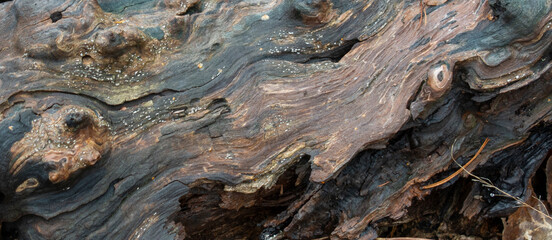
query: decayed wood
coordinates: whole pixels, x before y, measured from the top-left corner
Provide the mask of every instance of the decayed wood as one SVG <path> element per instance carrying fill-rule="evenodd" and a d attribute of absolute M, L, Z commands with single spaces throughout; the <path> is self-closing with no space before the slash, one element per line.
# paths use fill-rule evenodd
<path fill-rule="evenodd" d="M 394 237 L 422 217 L 458 226 L 411 230 L 409 237 L 434 238 L 443 232 L 496 238 L 501 230 L 484 231 L 496 218 L 511 215 L 519 205 L 479 184 L 457 178 L 435 189 L 421 189 L 457 170 L 449 151 L 463 164 L 474 156 L 486 137 L 491 141 L 467 170 L 491 180 L 495 185 L 517 197 L 528 199 L 531 180 L 552 148 L 551 113 L 552 83 L 551 2 L 543 0 L 442 1 L 396 0 L 350 1 L 311 0 L 265 1 L 159 0 L 15 1 L 0 3 L 1 32 L 4 40 L 0 42 L 0 214 L 3 237 L 26 239 L 214 239 L 310 239 L 315 238 L 372 239 L 378 237 Z M 442 191 L 452 197 L 435 198 Z"/>

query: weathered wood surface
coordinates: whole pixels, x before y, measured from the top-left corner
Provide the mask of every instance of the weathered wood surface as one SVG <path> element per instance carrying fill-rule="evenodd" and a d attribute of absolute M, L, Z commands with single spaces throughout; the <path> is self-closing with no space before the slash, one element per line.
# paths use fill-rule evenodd
<path fill-rule="evenodd" d="M 380 236 L 443 237 L 445 233 L 489 238 L 501 235 L 502 223 L 496 219 L 513 214 L 518 204 L 463 176 L 435 189 L 421 190 L 422 186 L 442 179 L 457 169 L 450 157 L 452 153 L 463 164 L 474 154 L 486 137 L 492 139 L 478 159 L 467 169 L 492 181 L 497 186 L 515 196 L 528 200 L 530 183 L 545 185 L 551 171 L 535 174 L 552 149 L 552 90 L 551 1 L 543 0 L 400 1 L 396 0 L 346 1 L 314 0 L 260 1 L 162 0 L 16 1 L 0 3 L 0 112 L 0 217 L 3 238 L 36 239 L 232 239 L 306 239 L 319 238 L 370 239 Z"/>

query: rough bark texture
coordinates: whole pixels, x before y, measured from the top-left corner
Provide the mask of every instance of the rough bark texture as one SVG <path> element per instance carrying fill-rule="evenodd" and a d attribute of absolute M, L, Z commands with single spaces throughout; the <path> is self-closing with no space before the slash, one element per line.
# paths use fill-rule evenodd
<path fill-rule="evenodd" d="M 536 223 L 548 224 L 547 219 L 528 210 L 518 211 L 507 221 L 500 221 L 518 210 L 518 203 L 464 174 L 439 187 L 425 190 L 420 187 L 443 179 L 458 169 L 451 156 L 463 164 L 472 157 L 487 137 L 491 142 L 467 169 L 514 196 L 527 201 L 532 195 L 541 198 L 545 206 L 532 200 L 528 204 L 545 210 L 552 202 L 550 155 L 552 147 L 552 30 L 552 3 L 548 0 L 440 0 L 281 0 L 277 1 L 153 0 L 108 0 L 54 1 L 17 0 L 0 3 L 0 182 L 0 219 L 3 238 L 34 239 L 367 239 L 402 236 L 436 238 L 478 237 L 514 239 L 520 235 L 548 233 L 527 230 Z M 514 218 L 527 223 L 525 229 L 513 227 Z"/>

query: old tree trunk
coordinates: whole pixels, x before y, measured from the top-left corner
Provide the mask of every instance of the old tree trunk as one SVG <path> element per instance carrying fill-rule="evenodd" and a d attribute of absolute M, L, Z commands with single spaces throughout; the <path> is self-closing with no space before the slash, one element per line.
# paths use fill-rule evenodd
<path fill-rule="evenodd" d="M 552 29 L 551 0 L 341 0 L 253 0 L 249 1 L 181 0 L 109 0 L 53 1 L 16 0 L 0 2 L 0 216 L 2 239 L 350 239 L 400 236 L 451 239 L 460 237 L 510 239 L 526 234 L 546 238 L 552 226 L 545 214 L 552 201 L 552 153 Z M 489 142 L 465 171 L 438 187 L 423 188 L 448 177 L 460 168 L 452 159 L 466 165 L 488 137 Z M 520 206 L 520 200 L 535 209 Z"/>

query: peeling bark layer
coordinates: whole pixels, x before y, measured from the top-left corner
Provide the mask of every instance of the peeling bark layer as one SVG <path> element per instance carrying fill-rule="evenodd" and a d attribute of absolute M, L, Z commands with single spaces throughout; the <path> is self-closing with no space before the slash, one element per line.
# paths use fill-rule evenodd
<path fill-rule="evenodd" d="M 540 0 L 436 1 L 361 0 L 349 1 L 314 0 L 258 1 L 165 0 L 19 1 L 0 2 L 0 31 L 5 41 L 0 41 L 0 219 L 3 237 L 25 239 L 230 239 L 308 239 L 324 237 L 347 239 L 368 239 L 405 234 L 433 237 L 460 234 L 487 238 L 527 233 L 496 221 L 515 212 L 519 204 L 476 182 L 471 182 L 466 174 L 434 189 L 424 190 L 420 187 L 441 180 L 458 169 L 451 156 L 463 164 L 473 156 L 485 138 L 492 139 L 481 154 L 467 169 L 514 196 L 527 201 L 534 188 L 550 208 L 549 187 L 531 187 L 531 182 L 546 186 L 551 173 L 543 162 L 549 158 L 552 147 L 551 119 L 552 115 L 552 17 L 550 1 Z M 416 219 L 425 218 L 429 221 L 444 221 L 446 226 L 413 227 Z M 447 206 L 436 194 L 449 192 L 451 204 Z M 531 213 L 517 211 L 513 217 L 538 219 Z M 430 211 L 435 205 L 446 214 Z"/>

